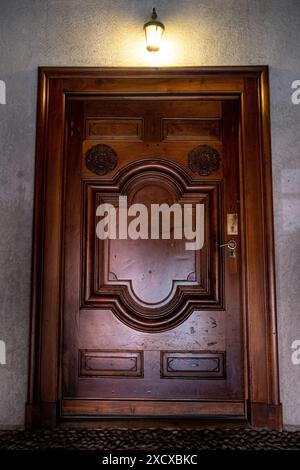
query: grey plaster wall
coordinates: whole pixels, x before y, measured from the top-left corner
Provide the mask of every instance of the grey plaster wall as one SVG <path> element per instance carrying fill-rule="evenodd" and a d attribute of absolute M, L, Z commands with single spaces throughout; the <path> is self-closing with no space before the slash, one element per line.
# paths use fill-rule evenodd
<path fill-rule="evenodd" d="M 137 66 L 142 65 L 228 65 L 269 64 L 271 76 L 272 136 L 277 268 L 278 310 L 282 403 L 284 407 L 284 423 L 300 425 L 300 367 L 291 363 L 291 343 L 300 337 L 299 307 L 300 303 L 300 236 L 300 107 L 291 103 L 291 83 L 300 77 L 300 0 L 52 0 L 0 0 L 0 80 L 5 80 L 7 89 L 6 104 L 0 107 L 0 339 L 6 343 L 6 364 L 0 366 L 0 426 L 22 425 L 24 421 L 24 406 L 26 399 L 30 288 L 31 236 L 33 201 L 35 123 L 37 65 Z M 146 53 L 141 26 L 155 5 L 166 26 L 164 50 L 156 55 Z"/>

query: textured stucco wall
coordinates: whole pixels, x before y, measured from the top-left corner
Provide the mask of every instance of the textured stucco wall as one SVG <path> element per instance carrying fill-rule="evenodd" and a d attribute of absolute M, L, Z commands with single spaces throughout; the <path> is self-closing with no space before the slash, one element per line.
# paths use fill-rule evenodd
<path fill-rule="evenodd" d="M 277 269 L 278 309 L 282 402 L 284 406 L 284 423 L 300 425 L 300 366 L 291 365 L 291 342 L 300 338 L 300 319 L 299 315 L 300 295 L 299 283 L 300 271 L 300 156 L 300 107 L 291 103 L 291 82 L 300 78 L 300 0 L 294 0 L 86 0 L 0 0 L 0 80 L 5 80 L 7 89 L 7 104 L 0 107 L 0 339 L 6 343 L 7 365 L 0 365 L 0 425 L 22 425 L 24 421 L 24 406 L 26 399 L 28 336 L 29 322 L 32 206 L 33 195 L 35 124 L 37 65 L 137 66 L 142 65 L 231 65 L 270 64 L 274 190 Z M 155 56 L 145 51 L 141 26 L 155 5 L 166 26 L 164 49 Z"/>

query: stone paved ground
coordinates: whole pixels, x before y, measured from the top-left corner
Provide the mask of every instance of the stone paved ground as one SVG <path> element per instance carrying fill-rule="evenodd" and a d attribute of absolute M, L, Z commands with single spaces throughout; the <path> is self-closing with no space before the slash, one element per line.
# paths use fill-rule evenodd
<path fill-rule="evenodd" d="M 160 450 L 177 449 L 212 450 L 222 449 L 227 450 L 267 450 L 293 450 L 300 449 L 300 431 L 285 431 L 281 432 L 238 428 L 178 429 L 171 430 L 154 428 L 144 429 L 75 429 L 59 428 L 54 430 L 24 431 L 12 431 L 0 432 L 0 449 L 19 450 L 73 449 L 80 450 Z"/>

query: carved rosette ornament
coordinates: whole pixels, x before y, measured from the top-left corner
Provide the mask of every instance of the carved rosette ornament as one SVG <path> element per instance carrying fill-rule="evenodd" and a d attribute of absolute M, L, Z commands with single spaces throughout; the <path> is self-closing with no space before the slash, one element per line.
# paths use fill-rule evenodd
<path fill-rule="evenodd" d="M 86 165 L 89 170 L 98 175 L 102 176 L 113 170 L 117 164 L 117 155 L 115 151 L 109 146 L 104 144 L 97 144 L 89 149 L 86 153 Z"/>
<path fill-rule="evenodd" d="M 188 164 L 190 169 L 195 173 L 197 173 L 202 176 L 207 176 L 214 172 L 218 170 L 220 166 L 220 156 L 219 152 L 215 149 L 207 145 L 202 145 L 196 147 L 189 152 L 188 157 Z"/>

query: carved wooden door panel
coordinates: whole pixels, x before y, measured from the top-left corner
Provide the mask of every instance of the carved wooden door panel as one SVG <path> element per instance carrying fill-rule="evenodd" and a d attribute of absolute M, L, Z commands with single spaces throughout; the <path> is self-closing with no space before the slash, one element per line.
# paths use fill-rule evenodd
<path fill-rule="evenodd" d="M 96 96 L 87 98 L 76 96 L 67 100 L 67 125 L 65 179 L 65 194 L 62 323 L 63 338 L 62 397 L 62 416 L 155 416 L 185 415 L 244 416 L 242 309 L 240 273 L 238 137 L 239 127 L 239 101 L 234 99 L 203 99 L 199 97 Z M 175 219 L 171 217 L 171 238 L 162 238 L 163 230 L 152 240 L 150 223 L 143 238 L 129 239 L 121 225 L 121 199 L 130 207 L 134 204 L 144 204 L 150 214 L 153 204 L 202 206 L 204 210 L 204 243 L 201 249 L 186 250 L 187 238 L 175 238 Z M 100 218 L 96 209 L 102 204 L 111 204 L 115 209 L 118 237 L 100 240 L 96 232 Z M 221 246 L 230 240 L 236 243 L 235 251 Z M 129 214 L 125 225 L 134 220 Z M 233 218 L 237 223 L 231 227 Z"/>

